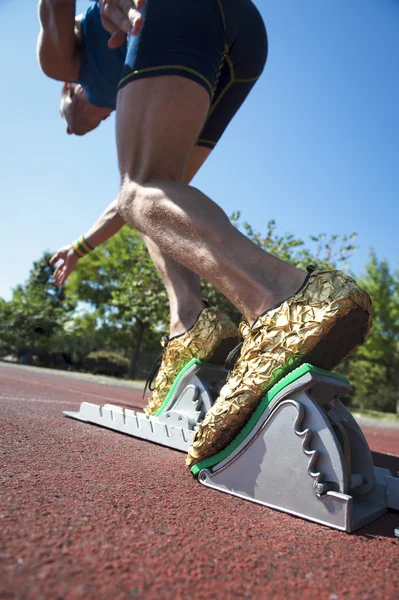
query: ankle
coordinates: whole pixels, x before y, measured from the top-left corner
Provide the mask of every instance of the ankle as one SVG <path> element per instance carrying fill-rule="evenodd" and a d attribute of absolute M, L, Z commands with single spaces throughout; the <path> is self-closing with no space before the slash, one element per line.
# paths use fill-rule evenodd
<path fill-rule="evenodd" d="M 251 326 L 253 325 L 260 315 L 282 303 L 289 298 L 296 294 L 303 284 L 307 276 L 307 272 L 292 267 L 290 274 L 286 276 L 280 277 L 274 283 L 272 291 L 268 290 L 264 292 L 257 305 L 254 305 L 252 309 L 245 316 Z"/>
<path fill-rule="evenodd" d="M 198 299 L 188 305 L 182 306 L 171 312 L 170 327 L 170 338 L 178 336 L 183 334 L 193 327 L 201 312 L 207 307 L 202 299 Z"/>

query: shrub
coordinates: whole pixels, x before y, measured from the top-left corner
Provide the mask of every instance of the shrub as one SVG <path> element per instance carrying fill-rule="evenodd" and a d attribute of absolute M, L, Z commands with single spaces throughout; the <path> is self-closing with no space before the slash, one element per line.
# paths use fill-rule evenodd
<path fill-rule="evenodd" d="M 126 377 L 129 366 L 129 360 L 117 353 L 105 350 L 93 351 L 84 359 L 83 363 L 84 369 L 94 374 L 99 374 L 117 377 Z"/>
<path fill-rule="evenodd" d="M 39 348 L 41 347 L 33 349 L 25 349 L 20 361 L 21 364 L 30 364 L 41 367 L 64 370 L 68 369 L 70 365 L 70 358 L 67 354 L 59 352 L 53 352 L 46 348 Z"/>

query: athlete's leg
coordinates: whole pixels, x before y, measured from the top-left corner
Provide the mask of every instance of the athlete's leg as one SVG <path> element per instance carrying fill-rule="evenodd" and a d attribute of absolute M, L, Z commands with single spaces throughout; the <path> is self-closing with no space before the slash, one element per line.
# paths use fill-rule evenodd
<path fill-rule="evenodd" d="M 200 278 L 193 272 L 162 253 L 157 244 L 144 234 L 143 237 L 144 242 L 166 288 L 170 309 L 170 337 L 177 336 L 188 330 L 193 324 L 198 315 L 204 306 L 200 285 Z M 188 184 L 192 180 L 211 152 L 210 148 L 195 146 L 189 159 L 184 175 L 184 182 Z"/>
<path fill-rule="evenodd" d="M 219 141 L 228 125 L 246 98 L 262 72 L 267 59 L 267 36 L 263 22 L 256 8 L 247 2 L 245 11 L 240 10 L 239 31 L 233 27 L 235 38 L 231 52 L 224 57 L 205 123 L 185 171 L 183 182 L 189 184 L 209 154 Z M 160 273 L 168 293 L 171 310 L 171 335 L 177 335 L 187 329 L 195 318 L 195 312 L 202 304 L 198 276 L 161 253 L 157 245 L 148 238 L 145 238 L 150 254 Z"/>
<path fill-rule="evenodd" d="M 238 332 L 236 327 L 224 313 L 211 308 L 205 308 L 198 275 L 168 257 L 159 248 L 148 236 L 143 237 L 150 254 L 167 290 L 170 308 L 170 338 L 163 338 L 164 352 L 152 389 L 153 393 L 144 411 L 149 415 L 156 413 L 165 399 L 178 372 L 193 358 L 210 362 L 222 363 L 230 351 L 238 342 Z M 188 182 L 192 179 L 210 153 L 211 149 L 195 146 L 189 160 L 183 178 Z"/>
<path fill-rule="evenodd" d="M 177 76 L 160 76 L 130 82 L 119 91 L 117 113 L 117 141 L 122 183 L 120 195 L 120 211 L 125 220 L 154 241 L 163 253 L 213 284 L 242 312 L 251 324 L 260 313 L 294 293 L 305 278 L 303 272 L 263 251 L 235 228 L 220 207 L 198 190 L 183 183 L 183 175 L 190 155 L 206 118 L 209 108 L 209 97 L 204 88 L 194 81 Z"/>
<path fill-rule="evenodd" d="M 310 275 L 300 293 L 298 289 L 304 281 L 304 273 L 264 252 L 236 230 L 219 207 L 199 191 L 184 184 L 183 175 L 189 157 L 209 112 L 209 87 L 209 81 L 188 65 L 165 64 L 160 62 L 142 69 L 133 67 L 123 80 L 125 86 L 119 93 L 117 115 L 117 138 L 122 182 L 120 200 L 120 210 L 125 219 L 158 244 L 162 252 L 212 283 L 239 308 L 253 325 L 247 333 L 239 361 L 221 395 L 198 430 L 190 452 L 189 465 L 227 444 L 246 420 L 264 392 L 277 378 L 307 358 L 328 369 L 337 364 L 363 340 L 370 325 L 369 301 L 357 286 L 343 274 L 318 272 Z M 169 77 L 160 76 L 161 69 L 169 71 Z M 185 70 L 196 76 L 188 79 L 184 75 Z M 340 343 L 342 333 L 346 336 L 346 343 Z M 184 52 L 188 61 L 192 54 Z M 280 302 L 280 306 L 268 310 Z"/>

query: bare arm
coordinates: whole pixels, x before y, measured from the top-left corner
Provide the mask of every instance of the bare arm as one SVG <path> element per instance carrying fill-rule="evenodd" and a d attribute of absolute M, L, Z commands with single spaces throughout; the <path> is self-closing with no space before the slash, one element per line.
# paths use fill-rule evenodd
<path fill-rule="evenodd" d="M 93 248 L 100 245 L 116 234 L 122 227 L 125 223 L 119 213 L 117 208 L 118 200 L 116 199 L 109 205 L 96 221 L 89 229 L 84 236 L 87 241 Z M 54 265 L 59 262 L 53 276 L 53 281 L 55 285 L 62 286 L 74 269 L 80 257 L 74 251 L 71 244 L 60 249 L 50 260 L 50 264 Z"/>
<path fill-rule="evenodd" d="M 109 205 L 85 235 L 85 237 L 91 246 L 95 247 L 102 244 L 119 231 L 125 223 L 118 210 L 118 198 Z"/>
<path fill-rule="evenodd" d="M 76 0 L 39 0 L 39 19 L 41 27 L 37 44 L 37 54 L 40 65 L 44 73 L 51 78 L 62 81 L 77 81 L 80 63 L 79 56 L 79 26 L 81 17 L 75 17 Z"/>

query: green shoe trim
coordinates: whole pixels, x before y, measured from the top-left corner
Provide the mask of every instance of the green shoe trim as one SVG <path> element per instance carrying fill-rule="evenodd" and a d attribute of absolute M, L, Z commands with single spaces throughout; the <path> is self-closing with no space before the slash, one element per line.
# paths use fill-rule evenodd
<path fill-rule="evenodd" d="M 214 466 L 229 456 L 243 441 L 250 433 L 267 407 L 276 395 L 283 389 L 294 382 L 307 373 L 315 373 L 348 383 L 347 378 L 337 374 L 314 366 L 308 363 L 304 363 L 299 367 L 292 371 L 284 377 L 269 390 L 255 410 L 249 420 L 240 432 L 228 446 L 213 456 L 203 460 L 192 467 L 191 468 L 191 473 L 197 476 L 202 469 Z"/>
<path fill-rule="evenodd" d="M 168 409 L 168 406 L 176 388 L 179 383 L 181 379 L 185 374 L 189 368 L 196 364 L 208 364 L 205 362 L 194 358 L 188 363 L 186 365 L 178 374 L 175 379 L 165 399 L 159 409 L 156 411 L 155 416 L 159 416 Z"/>

